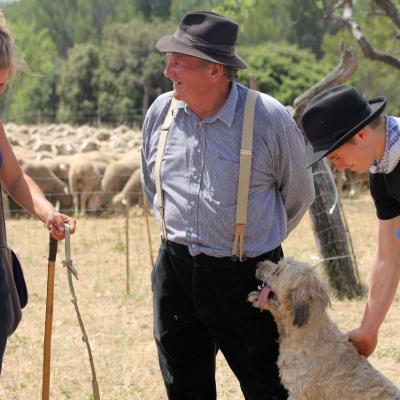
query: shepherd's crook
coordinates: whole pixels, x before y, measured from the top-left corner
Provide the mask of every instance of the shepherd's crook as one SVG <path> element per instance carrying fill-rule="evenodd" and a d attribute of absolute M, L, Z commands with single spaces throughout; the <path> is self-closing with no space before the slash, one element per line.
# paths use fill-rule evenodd
<path fill-rule="evenodd" d="M 49 400 L 50 376 L 51 345 L 53 312 L 54 294 L 55 263 L 57 251 L 57 240 L 50 236 L 49 248 L 48 265 L 47 291 L 46 304 L 45 324 L 44 343 L 43 368 L 42 396 L 42 400 Z"/>
<path fill-rule="evenodd" d="M 72 279 L 72 275 L 78 280 L 78 274 L 76 270 L 73 265 L 71 257 L 70 234 L 70 228 L 68 224 L 65 224 L 65 254 L 66 260 L 62 262 L 64 266 L 67 267 L 67 272 L 68 280 L 71 296 L 71 301 L 74 305 L 78 320 L 81 329 L 82 335 L 82 339 L 85 343 L 87 348 L 89 358 L 92 374 L 92 385 L 94 400 L 100 400 L 99 390 L 97 381 L 95 368 L 92 354 L 88 338 L 85 329 L 81 315 L 79 309 Z"/>

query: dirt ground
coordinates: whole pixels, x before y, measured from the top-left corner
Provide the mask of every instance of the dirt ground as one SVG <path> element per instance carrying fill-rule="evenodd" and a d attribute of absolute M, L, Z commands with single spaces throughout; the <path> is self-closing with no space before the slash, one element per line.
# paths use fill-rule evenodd
<path fill-rule="evenodd" d="M 151 292 L 149 287 L 151 264 L 144 217 L 138 209 L 130 212 L 129 233 L 129 246 L 130 294 L 127 293 L 125 220 L 123 216 L 78 219 L 78 231 L 72 238 L 72 257 L 80 278 L 75 284 L 78 301 L 91 345 L 102 399 L 109 400 L 141 399 L 150 400 L 161 400 L 166 398 L 158 367 L 156 352 L 152 336 Z M 41 399 L 42 381 L 43 339 L 46 295 L 48 236 L 42 224 L 32 218 L 7 221 L 9 241 L 22 260 L 30 293 L 29 303 L 24 311 L 23 320 L 17 331 L 9 340 L 0 381 L 0 399 L 15 400 Z M 90 366 L 69 292 L 66 271 L 61 262 L 64 258 L 64 248 L 61 242 L 57 260 L 52 345 L 51 384 L 51 399 L 60 400 L 68 399 L 81 400 L 92 399 Z M 356 252 L 361 279 L 367 284 L 369 263 L 374 252 L 376 239 L 376 217 L 371 202 L 366 194 L 358 199 L 345 201 L 345 209 Z M 400 384 L 400 291 L 398 291 L 395 301 L 382 328 L 378 348 L 370 359 L 371 363 L 399 386 Z M 316 263 L 317 252 L 308 215 L 284 244 L 285 253 L 312 264 Z M 362 315 L 365 299 L 353 301 L 340 301 L 333 299 L 332 316 L 342 330 L 347 330 L 356 327 Z M 222 356 L 218 355 L 217 377 L 218 398 L 222 400 L 243 399 L 238 384 Z M 150 220 L 154 259 L 158 248 L 158 224 Z"/>

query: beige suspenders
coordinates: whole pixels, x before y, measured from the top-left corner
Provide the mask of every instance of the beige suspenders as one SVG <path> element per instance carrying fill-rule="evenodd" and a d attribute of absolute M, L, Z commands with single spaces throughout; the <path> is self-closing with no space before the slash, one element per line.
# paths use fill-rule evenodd
<path fill-rule="evenodd" d="M 244 261 L 244 238 L 247 221 L 247 209 L 251 167 L 252 155 L 254 116 L 255 105 L 258 92 L 249 88 L 247 95 L 245 104 L 243 125 L 242 132 L 242 140 L 240 154 L 240 163 L 239 178 L 237 198 L 236 219 L 234 235 L 234 240 L 232 250 L 232 257 L 236 257 L 239 244 L 239 255 L 240 261 Z"/>
<path fill-rule="evenodd" d="M 176 100 L 172 95 L 172 97 L 168 111 L 161 129 L 157 152 L 155 166 L 155 174 L 156 192 L 157 204 L 159 208 L 162 232 L 161 233 L 162 239 L 167 239 L 164 212 L 164 202 L 162 189 L 161 182 L 161 164 L 170 127 L 174 116 Z"/>
<path fill-rule="evenodd" d="M 242 141 L 240 153 L 240 165 L 237 204 L 235 229 L 234 236 L 235 234 L 232 250 L 232 257 L 237 257 L 239 245 L 239 255 L 240 261 L 245 261 L 244 250 L 244 238 L 247 221 L 247 207 L 251 168 L 253 136 L 254 114 L 256 100 L 258 92 L 249 88 L 247 95 L 245 104 L 242 134 Z M 160 211 L 161 225 L 162 230 L 161 234 L 163 239 L 167 239 L 164 215 L 164 202 L 161 184 L 161 165 L 170 126 L 174 117 L 174 112 L 176 101 L 172 96 L 171 103 L 163 124 L 161 130 L 156 159 L 155 168 L 155 175 L 157 202 Z"/>

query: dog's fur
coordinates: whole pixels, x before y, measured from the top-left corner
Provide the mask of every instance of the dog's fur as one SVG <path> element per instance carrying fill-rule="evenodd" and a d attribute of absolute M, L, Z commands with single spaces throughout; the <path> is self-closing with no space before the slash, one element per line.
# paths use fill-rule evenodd
<path fill-rule="evenodd" d="M 248 298 L 254 306 L 271 312 L 277 324 L 280 337 L 280 352 L 278 363 L 282 382 L 288 391 L 290 400 L 400 400 L 400 390 L 379 372 L 362 356 L 358 353 L 345 334 L 341 333 L 333 321 L 329 318 L 326 309 L 330 302 L 327 289 L 314 270 L 308 265 L 287 258 L 276 264 L 268 261 L 260 263 L 255 276 L 266 284 L 264 289 L 250 293 Z"/>

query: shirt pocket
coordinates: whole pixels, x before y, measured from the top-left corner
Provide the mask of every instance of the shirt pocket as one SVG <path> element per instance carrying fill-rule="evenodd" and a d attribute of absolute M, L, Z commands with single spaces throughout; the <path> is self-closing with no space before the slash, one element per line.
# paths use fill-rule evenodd
<path fill-rule="evenodd" d="M 203 176 L 203 189 L 206 195 L 210 197 L 210 199 L 216 202 L 220 207 L 231 207 L 235 205 L 237 201 L 238 179 L 239 175 L 239 163 L 237 162 L 221 158 L 215 158 L 211 165 L 206 166 Z"/>

